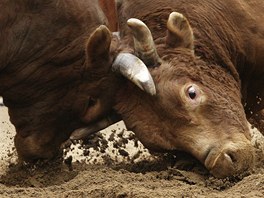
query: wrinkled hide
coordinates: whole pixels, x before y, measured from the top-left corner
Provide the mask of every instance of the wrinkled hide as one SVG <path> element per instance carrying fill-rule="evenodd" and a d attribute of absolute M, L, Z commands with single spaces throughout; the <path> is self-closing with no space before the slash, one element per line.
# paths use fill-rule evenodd
<path fill-rule="evenodd" d="M 11 0 L 1 2 L 0 29 L 0 38 L 1 42 L 0 55 L 0 94 L 9 110 L 10 119 L 16 129 L 15 144 L 20 160 L 30 161 L 37 159 L 48 159 L 53 157 L 58 153 L 61 143 L 67 139 L 73 130 L 83 126 L 87 123 L 91 123 L 99 119 L 110 111 L 113 104 L 113 94 L 119 83 L 112 73 L 110 67 L 113 61 L 112 55 L 108 49 L 105 54 L 105 47 L 110 49 L 111 37 L 107 40 L 98 33 L 89 39 L 92 32 L 100 25 L 107 25 L 106 19 L 98 4 L 94 0 L 54 1 L 33 1 L 29 0 L 21 1 Z M 94 40 L 103 40 L 103 45 L 94 46 Z"/>

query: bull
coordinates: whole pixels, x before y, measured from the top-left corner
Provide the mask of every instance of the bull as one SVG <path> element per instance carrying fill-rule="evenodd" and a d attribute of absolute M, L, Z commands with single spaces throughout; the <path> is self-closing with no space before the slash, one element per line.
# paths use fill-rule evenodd
<path fill-rule="evenodd" d="M 250 135 L 247 118 L 263 132 L 262 110 L 264 106 L 263 100 L 264 92 L 263 41 L 264 28 L 261 22 L 264 16 L 260 10 L 264 10 L 264 5 L 261 1 L 248 2 L 241 0 L 233 0 L 228 2 L 208 1 L 204 0 L 198 1 L 177 1 L 123 0 L 118 2 L 118 19 L 121 41 L 118 54 L 114 61 L 113 69 L 118 66 L 119 54 L 131 52 L 138 56 L 148 67 L 155 84 L 155 94 L 151 95 L 141 91 L 128 81 L 117 90 L 114 108 L 122 117 L 128 129 L 132 130 L 143 144 L 152 151 L 161 152 L 168 152 L 176 150 L 186 151 L 202 162 L 214 176 L 223 177 L 239 174 L 252 166 L 254 159 L 253 147 L 250 143 Z M 94 126 L 74 131 L 74 135 L 79 136 L 85 131 L 89 133 L 95 130 Z M 100 121 L 97 126 L 103 126 L 107 121 Z M 105 37 L 110 38 L 110 33 L 105 30 Z M 99 34 L 103 30 L 96 30 L 93 34 Z M 259 12 L 255 12 L 257 8 Z"/>
<path fill-rule="evenodd" d="M 68 138 L 73 130 L 89 123 L 91 128 L 97 124 L 105 124 L 102 118 L 108 115 L 113 107 L 121 116 L 127 127 L 135 132 L 137 136 L 146 147 L 153 151 L 166 152 L 177 150 L 182 150 L 190 153 L 204 164 L 212 174 L 218 177 L 224 177 L 240 173 L 252 166 L 254 156 L 251 144 L 247 119 L 263 108 L 263 101 L 256 102 L 256 93 L 259 99 L 263 97 L 263 68 L 261 63 L 263 51 L 262 39 L 263 29 L 260 22 L 263 17 L 260 12 L 255 18 L 251 13 L 253 8 L 263 10 L 263 2 L 245 2 L 241 0 L 233 0 L 229 2 L 207 1 L 173 1 L 125 0 L 119 1 L 118 10 L 121 41 L 117 40 L 104 25 L 91 32 L 94 27 L 105 22 L 90 26 L 100 11 L 90 12 L 92 6 L 85 1 L 71 3 L 67 1 L 53 3 L 50 12 L 42 8 L 50 7 L 36 2 L 35 6 L 27 5 L 33 16 L 41 16 L 43 25 L 37 24 L 27 21 L 22 24 L 31 26 L 18 34 L 20 25 L 10 27 L 11 33 L 6 41 L 5 46 L 14 46 L 14 48 L 2 50 L 1 86 L 0 93 L 9 109 L 10 118 L 17 131 L 15 139 L 16 147 L 21 158 L 27 160 L 42 158 L 49 158 L 55 155 L 61 143 Z M 134 84 L 111 71 L 117 71 L 134 82 Z M 9 24 L 11 20 L 5 19 L 4 24 Z M 38 34 L 28 37 L 36 30 Z M 12 16 L 11 12 L 3 16 Z M 150 75 L 144 66 L 148 66 Z M 57 23 L 52 22 L 58 17 Z M 90 39 L 84 39 L 88 34 Z M 9 28 L 2 28 L 7 32 Z M 38 27 L 43 27 L 39 32 Z M 16 36 L 21 35 L 22 39 Z"/>
<path fill-rule="evenodd" d="M 141 91 L 129 82 L 117 90 L 114 108 L 122 117 L 128 129 L 132 130 L 143 144 L 152 151 L 165 152 L 176 150 L 186 151 L 198 159 L 215 177 L 224 177 L 238 174 L 248 169 L 252 166 L 254 159 L 253 147 L 250 143 L 250 134 L 247 119 L 254 119 L 264 107 L 264 69 L 263 65 L 264 43 L 264 27 L 262 21 L 264 17 L 264 4 L 261 0 L 254 1 L 234 0 L 222 2 L 215 0 L 186 1 L 180 0 L 175 1 L 167 0 L 162 1 L 154 0 L 123 0 L 118 3 L 118 19 L 121 38 L 119 53 L 131 52 L 138 56 L 148 67 L 155 84 L 155 92 L 154 96 Z M 110 34 L 105 32 L 105 37 L 110 39 Z M 113 64 L 118 65 L 118 55 Z M 103 31 L 97 29 L 96 34 Z"/>
<path fill-rule="evenodd" d="M 4 103 L 8 108 L 10 119 L 16 128 L 15 145 L 20 161 L 32 162 L 41 159 L 51 159 L 59 153 L 61 143 L 68 139 L 73 130 L 98 121 L 101 117 L 110 113 L 114 102 L 114 96 L 122 80 L 112 72 L 111 67 L 116 54 L 117 42 L 113 42 L 110 50 L 111 39 L 105 32 L 105 26 L 99 27 L 97 33 L 91 33 L 100 25 L 108 25 L 107 20 L 97 1 L 92 0 L 38 1 L 27 0 L 23 1 L 11 0 L 0 2 L 1 11 L 0 20 L 0 38 L 1 42 L 0 55 L 0 94 L 3 98 Z M 130 53 L 129 58 L 135 63 L 141 62 L 141 64 L 133 64 L 138 71 L 144 70 L 150 78 L 150 84 L 154 85 L 146 67 L 140 59 Z M 123 74 L 129 77 L 124 71 L 134 69 L 127 64 L 127 60 L 123 59 L 121 68 Z M 139 85 L 147 83 L 136 77 L 131 80 Z"/>

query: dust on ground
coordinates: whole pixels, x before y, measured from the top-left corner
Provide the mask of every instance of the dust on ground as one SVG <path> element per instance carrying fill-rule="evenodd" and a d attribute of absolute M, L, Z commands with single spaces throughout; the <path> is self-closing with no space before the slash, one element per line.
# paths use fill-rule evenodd
<path fill-rule="evenodd" d="M 17 158 L 13 143 L 13 139 L 15 132 L 14 128 L 10 123 L 6 107 L 0 107 L 0 197 L 101 197 L 149 197 L 153 198 L 158 197 L 228 197 L 232 198 L 245 197 L 264 197 L 264 160 L 263 156 L 264 146 L 263 136 L 255 129 L 252 130 L 253 138 L 252 142 L 256 149 L 256 163 L 255 168 L 251 171 L 235 177 L 223 179 L 217 179 L 211 176 L 201 164 L 191 157 L 184 153 L 166 154 L 162 155 L 158 154 L 150 154 L 136 138 L 133 133 L 126 130 L 122 122 L 120 122 L 84 141 L 74 142 L 65 149 L 63 154 L 63 158 L 46 163 L 40 163 L 36 165 L 17 164 Z"/>

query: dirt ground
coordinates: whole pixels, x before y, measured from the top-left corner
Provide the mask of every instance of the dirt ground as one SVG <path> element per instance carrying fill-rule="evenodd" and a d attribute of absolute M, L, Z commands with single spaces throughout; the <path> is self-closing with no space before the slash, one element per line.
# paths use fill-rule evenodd
<path fill-rule="evenodd" d="M 137 141 L 132 133 L 127 131 L 121 123 L 116 124 L 107 130 L 105 130 L 88 140 L 83 142 L 76 142 L 64 150 L 64 159 L 58 159 L 52 162 L 35 165 L 17 165 L 17 158 L 13 144 L 14 128 L 10 123 L 8 119 L 7 108 L 0 106 L 0 197 L 84 197 L 149 197 L 153 198 L 158 197 L 209 197 L 242 198 L 264 197 L 264 159 L 263 155 L 264 147 L 264 142 L 263 137 L 256 130 L 252 130 L 253 138 L 252 142 L 256 148 L 256 164 L 254 169 L 237 177 L 222 179 L 216 179 L 209 174 L 202 165 L 192 158 L 183 154 L 152 155 Z"/>

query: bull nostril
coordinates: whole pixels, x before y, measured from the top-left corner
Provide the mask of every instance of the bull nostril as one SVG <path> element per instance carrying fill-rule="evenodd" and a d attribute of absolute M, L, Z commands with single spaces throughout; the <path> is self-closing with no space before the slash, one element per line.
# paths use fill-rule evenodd
<path fill-rule="evenodd" d="M 220 167 L 224 167 L 230 170 L 231 170 L 236 166 L 238 162 L 238 157 L 240 156 L 236 156 L 236 153 L 231 151 L 222 151 L 216 155 L 215 154 L 214 152 L 210 151 L 207 155 L 206 159 L 205 164 L 210 170 L 214 170 L 215 171 Z"/>
<path fill-rule="evenodd" d="M 248 170 L 253 166 L 254 158 L 254 154 L 253 147 L 251 147 L 251 144 L 244 144 L 240 143 L 242 144 L 236 144 L 232 145 L 230 144 L 221 149 L 217 147 L 212 148 L 209 153 L 204 153 L 206 154 L 205 161 L 204 163 L 206 167 L 210 172 L 212 174 L 217 177 L 222 178 L 229 176 L 236 175 L 242 173 L 247 170 Z"/>
<path fill-rule="evenodd" d="M 232 153 L 225 153 L 224 155 L 228 161 L 230 161 L 232 163 L 236 163 L 237 161 L 237 160 L 234 154 Z"/>

